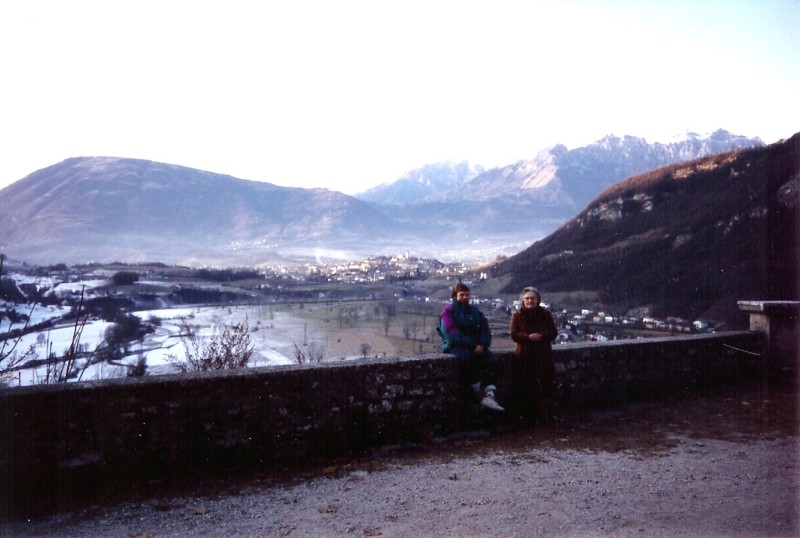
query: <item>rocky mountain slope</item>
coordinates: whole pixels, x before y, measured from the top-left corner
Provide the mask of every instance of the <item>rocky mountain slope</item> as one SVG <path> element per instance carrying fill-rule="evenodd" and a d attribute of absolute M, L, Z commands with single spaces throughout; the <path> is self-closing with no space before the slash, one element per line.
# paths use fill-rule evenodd
<path fill-rule="evenodd" d="M 574 212 L 582 208 L 604 189 L 627 177 L 670 164 L 728 151 L 763 146 L 760 139 L 741 136 L 720 129 L 706 136 L 691 132 L 668 143 L 649 143 L 643 138 L 630 136 L 618 137 L 610 135 L 592 144 L 571 150 L 560 144 L 542 150 L 536 156 L 505 166 L 483 171 L 466 163 L 441 163 L 420 168 L 395 181 L 366 191 L 356 196 L 360 199 L 382 204 L 409 206 L 417 204 L 438 203 L 455 200 L 495 201 L 499 199 L 526 196 L 551 206 L 561 205 Z"/>
<path fill-rule="evenodd" d="M 762 140 L 732 134 L 721 129 L 707 136 L 690 133 L 669 143 L 648 143 L 644 138 L 608 136 L 590 145 L 572 150 L 560 144 L 540 151 L 535 157 L 473 175 L 464 172 L 463 163 L 452 169 L 449 182 L 434 182 L 414 181 L 415 178 L 446 175 L 442 169 L 447 163 L 421 169 L 391 184 L 372 189 L 356 196 L 375 203 L 377 209 L 400 223 L 426 230 L 443 245 L 454 241 L 466 251 L 487 252 L 490 247 L 495 254 L 513 254 L 551 233 L 579 211 L 604 189 L 627 177 L 663 166 L 726 151 L 763 146 Z"/>
<path fill-rule="evenodd" d="M 409 172 L 404 176 L 396 180 L 377 186 L 356 196 L 365 201 L 381 204 L 400 205 L 412 204 L 420 200 L 434 196 L 441 193 L 449 193 L 485 171 L 483 167 L 465 162 L 443 162 L 424 166 Z"/>
<path fill-rule="evenodd" d="M 738 299 L 798 299 L 800 211 L 800 132 L 788 140 L 764 147 L 728 152 L 668 166 L 626 179 L 606 189 L 575 217 L 552 234 L 493 268 L 493 275 L 509 277 L 508 292 L 533 284 L 547 291 L 593 290 L 599 292 L 602 301 L 619 307 L 657 304 L 664 314 L 681 314 L 693 320 L 707 315 L 716 319 L 733 319 Z"/>

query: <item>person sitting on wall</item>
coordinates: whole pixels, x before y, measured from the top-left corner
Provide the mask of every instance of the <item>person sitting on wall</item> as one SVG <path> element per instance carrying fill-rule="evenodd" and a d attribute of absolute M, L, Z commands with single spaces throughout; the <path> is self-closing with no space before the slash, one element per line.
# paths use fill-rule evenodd
<path fill-rule="evenodd" d="M 441 318 L 442 348 L 443 352 L 455 355 L 458 359 L 467 381 L 483 407 L 496 411 L 504 411 L 503 407 L 498 404 L 495 397 L 497 369 L 495 360 L 489 349 L 492 337 L 486 317 L 475 305 L 470 304 L 470 288 L 460 281 L 452 289 L 451 302 L 444 307 Z"/>

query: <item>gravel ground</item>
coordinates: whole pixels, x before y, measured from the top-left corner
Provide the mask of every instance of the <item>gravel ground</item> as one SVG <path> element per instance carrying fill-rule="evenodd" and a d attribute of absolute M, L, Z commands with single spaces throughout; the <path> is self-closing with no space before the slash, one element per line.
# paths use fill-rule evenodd
<path fill-rule="evenodd" d="M 33 521 L 17 521 L 0 525 L 0 536 L 103 536 L 126 537 L 198 536 L 626 536 L 799 536 L 800 524 L 797 393 L 794 389 L 766 390 L 736 388 L 690 396 L 679 401 L 631 405 L 623 408 L 570 417 L 543 427 L 472 433 L 412 448 L 387 447 L 363 457 L 333 462 L 328 467 L 300 470 L 289 476 L 261 474 L 245 478 L 208 480 L 183 491 L 165 491 L 103 501 Z"/>

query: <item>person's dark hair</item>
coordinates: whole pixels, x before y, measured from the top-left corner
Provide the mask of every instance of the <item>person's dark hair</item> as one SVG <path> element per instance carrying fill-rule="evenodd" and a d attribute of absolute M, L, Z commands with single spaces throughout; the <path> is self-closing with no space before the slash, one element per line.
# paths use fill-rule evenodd
<path fill-rule="evenodd" d="M 458 282 L 452 289 L 451 298 L 456 298 L 457 294 L 462 291 L 469 292 L 470 290 L 468 286 L 462 282 Z"/>

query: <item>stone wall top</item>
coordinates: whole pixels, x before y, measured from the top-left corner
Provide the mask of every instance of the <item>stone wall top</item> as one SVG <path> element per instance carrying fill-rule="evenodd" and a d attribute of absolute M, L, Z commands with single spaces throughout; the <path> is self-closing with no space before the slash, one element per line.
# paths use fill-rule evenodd
<path fill-rule="evenodd" d="M 748 312 L 757 312 L 783 314 L 795 314 L 800 313 L 800 301 L 745 301 L 743 300 L 738 302 L 739 309 Z"/>

